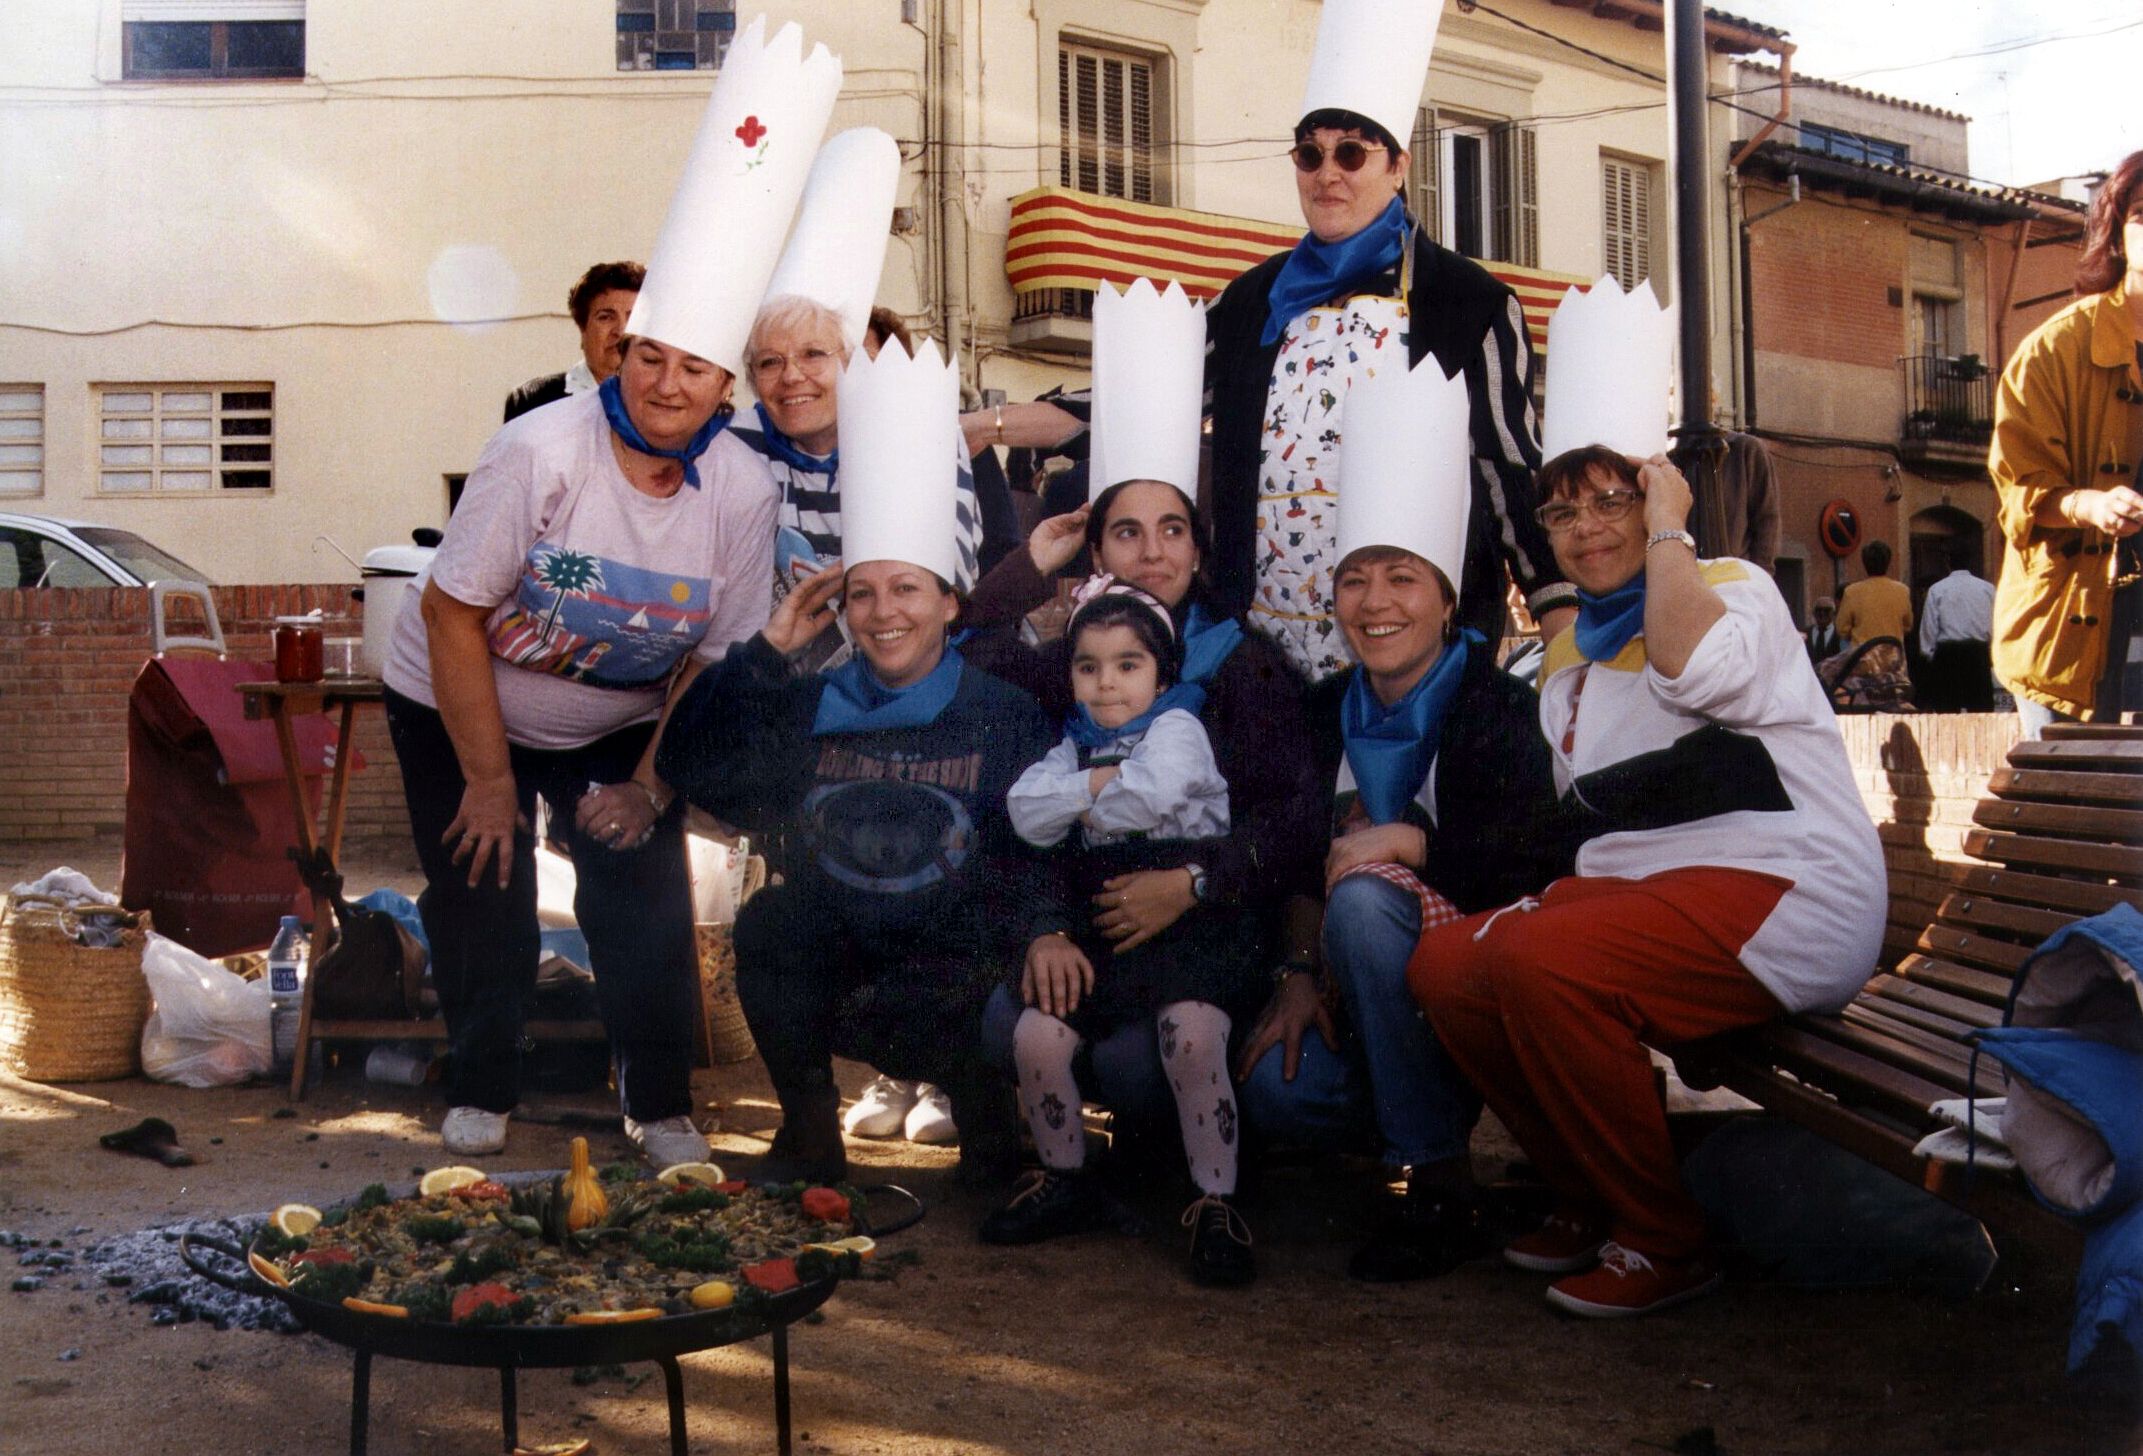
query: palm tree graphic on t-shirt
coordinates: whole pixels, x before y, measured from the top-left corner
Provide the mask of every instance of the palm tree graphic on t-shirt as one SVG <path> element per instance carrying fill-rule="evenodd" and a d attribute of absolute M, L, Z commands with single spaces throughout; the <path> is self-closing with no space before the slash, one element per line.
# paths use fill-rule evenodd
<path fill-rule="evenodd" d="M 555 594 L 541 631 L 546 640 L 551 634 L 568 597 L 587 597 L 604 586 L 601 561 L 597 557 L 563 549 L 554 549 L 537 558 L 533 564 L 533 573 L 538 584 Z"/>

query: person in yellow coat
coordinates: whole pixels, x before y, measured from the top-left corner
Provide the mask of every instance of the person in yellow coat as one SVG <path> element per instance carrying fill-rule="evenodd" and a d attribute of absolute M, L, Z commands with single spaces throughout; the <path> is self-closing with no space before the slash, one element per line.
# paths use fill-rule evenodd
<path fill-rule="evenodd" d="M 1992 654 L 1996 676 L 2014 693 L 2027 738 L 2055 720 L 2114 721 L 2143 707 L 2143 541 L 2143 495 L 2137 488 L 2143 443 L 2143 150 L 2127 156 L 2101 187 L 2092 207 L 2074 287 L 2078 298 L 2027 337 L 2001 375 L 1989 469 L 1997 490 L 2004 552 L 1994 612 Z"/>

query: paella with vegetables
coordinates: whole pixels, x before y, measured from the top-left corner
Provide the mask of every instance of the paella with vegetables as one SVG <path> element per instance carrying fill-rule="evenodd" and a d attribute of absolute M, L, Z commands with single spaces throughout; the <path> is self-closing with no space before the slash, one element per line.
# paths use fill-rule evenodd
<path fill-rule="evenodd" d="M 472 1168 L 434 1169 L 410 1197 L 394 1198 L 379 1184 L 326 1214 L 300 1203 L 279 1207 L 254 1241 L 248 1262 L 259 1277 L 304 1298 L 384 1317 L 463 1326 L 615 1324 L 722 1308 L 745 1309 L 804 1284 L 858 1274 L 875 1245 L 856 1230 L 852 1190 L 803 1184 L 757 1185 L 726 1179 L 712 1163 L 680 1164 L 651 1177 L 631 1164 L 594 1171 L 583 1139 L 574 1139 L 572 1167 L 553 1177 L 509 1187 Z"/>

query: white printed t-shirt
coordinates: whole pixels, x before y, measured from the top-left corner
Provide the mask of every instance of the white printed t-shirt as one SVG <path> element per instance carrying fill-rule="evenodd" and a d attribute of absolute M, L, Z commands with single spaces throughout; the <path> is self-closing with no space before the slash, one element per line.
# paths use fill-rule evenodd
<path fill-rule="evenodd" d="M 430 582 L 457 601 L 490 609 L 486 632 L 508 741 L 537 749 L 572 749 L 659 714 L 671 674 L 686 657 L 709 664 L 766 625 L 770 609 L 776 493 L 761 457 L 723 431 L 696 460 L 701 482 L 660 500 L 635 489 L 617 463 L 599 395 L 588 392 L 521 416 L 495 434 L 473 469 L 430 572 Z M 383 677 L 395 692 L 436 708 L 426 632 L 420 612 L 400 613 Z"/>

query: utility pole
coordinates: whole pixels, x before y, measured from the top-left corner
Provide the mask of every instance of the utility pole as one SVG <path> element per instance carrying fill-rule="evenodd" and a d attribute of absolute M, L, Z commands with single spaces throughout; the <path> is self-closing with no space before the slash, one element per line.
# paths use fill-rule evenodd
<path fill-rule="evenodd" d="M 1726 441 L 1713 419 L 1710 396 L 1711 348 L 1708 227 L 1707 56 L 1704 10 L 1701 0 L 1668 0 L 1667 52 L 1671 171 L 1674 203 L 1676 279 L 1679 296 L 1679 421 L 1672 432 L 1677 441 L 1673 456 L 1689 479 L 1695 499 L 1692 526 L 1702 555 L 1734 554 L 1739 543 L 1725 544 L 1721 530 L 1723 507 L 1718 481 Z"/>

